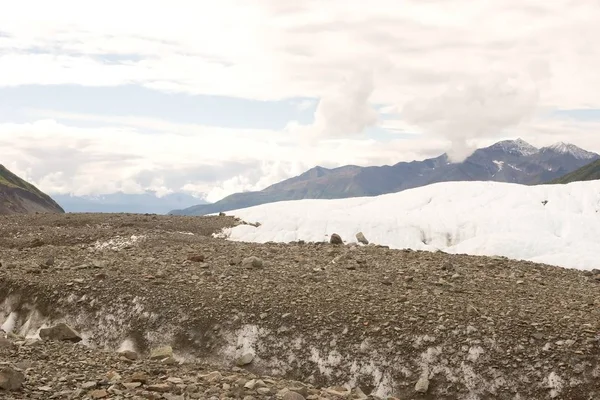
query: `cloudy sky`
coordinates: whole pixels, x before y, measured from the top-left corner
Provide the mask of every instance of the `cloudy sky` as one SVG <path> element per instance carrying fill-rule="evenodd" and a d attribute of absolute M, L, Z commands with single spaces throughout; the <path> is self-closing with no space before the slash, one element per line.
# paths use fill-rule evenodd
<path fill-rule="evenodd" d="M 502 139 L 520 137 L 539 147 L 563 140 L 600 153 L 600 32 L 600 3 L 596 0 L 402 0 L 295 0 L 219 0 L 122 1 L 21 0 L 2 9 L 0 25 L 0 162 L 49 193 L 99 194 L 120 191 L 135 193 L 146 189 L 204 194 L 211 201 L 240 190 L 256 190 L 319 165 L 331 167 L 345 164 L 378 165 L 435 156 L 447 151 L 458 160 L 472 148 Z"/>

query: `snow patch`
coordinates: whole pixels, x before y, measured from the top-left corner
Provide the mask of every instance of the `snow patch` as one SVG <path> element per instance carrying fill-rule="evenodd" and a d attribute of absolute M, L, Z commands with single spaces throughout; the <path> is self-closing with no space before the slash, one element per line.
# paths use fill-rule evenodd
<path fill-rule="evenodd" d="M 552 371 L 544 380 L 545 386 L 550 389 L 550 397 L 555 398 L 559 396 L 564 386 L 564 381 L 559 375 Z"/>
<path fill-rule="evenodd" d="M 16 323 L 18 316 L 16 312 L 12 311 L 8 316 L 4 322 L 0 327 L 3 331 L 8 333 L 12 333 L 16 325 Z"/>
<path fill-rule="evenodd" d="M 561 142 L 559 142 L 545 148 L 561 154 L 569 154 L 576 158 L 581 160 L 585 160 L 592 159 L 598 156 L 597 154 L 584 150 L 579 147 L 572 144 Z"/>
<path fill-rule="evenodd" d="M 532 155 L 538 153 L 540 150 L 530 144 L 519 138 L 515 140 L 507 140 L 501 141 L 491 146 L 491 148 L 495 148 L 510 153 L 514 153 L 525 156 Z"/>
<path fill-rule="evenodd" d="M 92 247 L 96 250 L 105 250 L 105 249 L 118 251 L 128 247 L 132 246 L 138 242 L 145 239 L 147 237 L 144 235 L 132 235 L 130 238 L 118 236 L 103 242 L 97 240 Z"/>

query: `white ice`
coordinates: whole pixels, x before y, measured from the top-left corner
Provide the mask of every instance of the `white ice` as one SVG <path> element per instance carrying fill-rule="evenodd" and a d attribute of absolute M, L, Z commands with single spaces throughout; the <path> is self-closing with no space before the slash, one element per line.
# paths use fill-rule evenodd
<path fill-rule="evenodd" d="M 253 242 L 328 241 L 331 233 L 339 233 L 345 242 L 356 242 L 355 234 L 361 230 L 371 242 L 396 248 L 408 248 L 420 250 L 442 250 L 449 253 L 505 256 L 513 259 L 528 260 L 571 268 L 586 269 L 600 268 L 600 181 L 574 182 L 567 185 L 549 185 L 529 186 L 507 183 L 485 182 L 447 182 L 380 196 L 331 200 L 303 200 L 272 203 L 228 212 L 248 222 L 261 222 L 259 227 L 241 225 L 225 232 L 231 240 Z"/>

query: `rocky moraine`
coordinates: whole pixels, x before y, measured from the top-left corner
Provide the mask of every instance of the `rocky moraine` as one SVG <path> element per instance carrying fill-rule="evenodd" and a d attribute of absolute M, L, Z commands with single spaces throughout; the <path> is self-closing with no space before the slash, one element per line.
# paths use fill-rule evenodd
<path fill-rule="evenodd" d="M 321 243 L 243 243 L 212 237 L 223 229 L 243 222 L 227 216 L 195 217 L 112 214 L 0 215 L 0 326 L 0 397 L 4 399 L 367 399 L 600 399 L 600 272 L 567 269 L 500 258 L 388 249 L 373 243 L 356 245 Z"/>

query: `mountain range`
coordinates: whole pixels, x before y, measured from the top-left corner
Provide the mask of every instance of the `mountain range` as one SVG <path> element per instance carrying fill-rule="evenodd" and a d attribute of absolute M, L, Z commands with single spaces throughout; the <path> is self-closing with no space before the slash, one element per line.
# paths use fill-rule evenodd
<path fill-rule="evenodd" d="M 0 164 L 0 214 L 35 213 L 33 212 L 52 213 L 64 213 L 64 211 L 52 198 L 38 189 L 32 184 L 27 182 L 16 175 Z"/>
<path fill-rule="evenodd" d="M 463 161 L 457 163 L 451 162 L 447 154 L 421 161 L 402 162 L 392 165 L 362 167 L 351 165 L 330 169 L 319 166 L 313 168 L 300 175 L 270 186 L 261 191 L 237 193 L 230 195 L 215 203 L 198 205 L 169 212 L 175 215 L 203 215 L 239 209 L 277 201 L 307 199 L 330 199 L 378 195 L 397 192 L 438 182 L 457 181 L 485 181 L 508 182 L 529 185 L 545 183 L 561 177 L 599 159 L 600 155 L 582 149 L 572 144 L 558 143 L 547 147 L 537 148 L 521 139 L 500 141 L 488 147 L 478 149 Z"/>
<path fill-rule="evenodd" d="M 77 196 L 70 194 L 53 195 L 54 199 L 68 212 L 78 213 L 83 212 L 114 213 L 138 213 L 165 214 L 175 208 L 184 208 L 199 204 L 203 204 L 203 200 L 186 193 L 171 193 L 159 197 L 155 191 L 145 191 L 144 193 L 134 194 L 129 194 L 121 192 L 109 194 L 97 195 Z"/>

